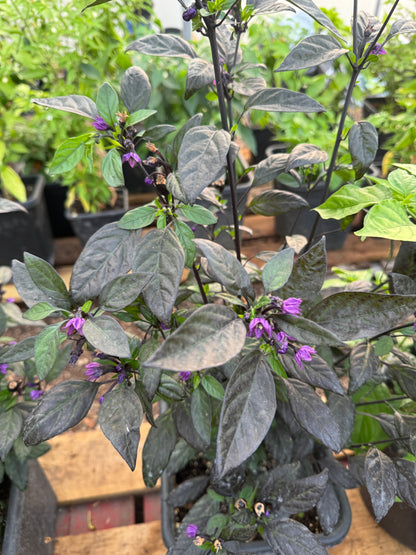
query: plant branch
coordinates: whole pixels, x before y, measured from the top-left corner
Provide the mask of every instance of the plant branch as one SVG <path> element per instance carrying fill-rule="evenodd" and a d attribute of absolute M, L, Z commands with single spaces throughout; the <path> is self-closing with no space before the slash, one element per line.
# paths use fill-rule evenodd
<path fill-rule="evenodd" d="M 387 438 L 383 440 L 378 440 L 370 442 L 366 442 L 354 444 L 348 446 L 349 449 L 356 449 L 367 446 L 371 446 L 381 444 L 390 443 L 396 441 L 402 441 L 411 440 L 410 436 L 403 436 L 401 437 Z"/>
<path fill-rule="evenodd" d="M 192 267 L 193 273 L 197 282 L 200 292 L 201 296 L 203 300 L 204 304 L 208 304 L 208 300 L 198 271 L 197 266 L 196 268 L 195 262 Z"/>
<path fill-rule="evenodd" d="M 362 406 L 366 406 L 385 403 L 408 399 L 408 396 L 395 396 L 397 397 L 393 397 L 381 400 L 378 400 L 363 402 L 356 403 L 356 407 Z"/>

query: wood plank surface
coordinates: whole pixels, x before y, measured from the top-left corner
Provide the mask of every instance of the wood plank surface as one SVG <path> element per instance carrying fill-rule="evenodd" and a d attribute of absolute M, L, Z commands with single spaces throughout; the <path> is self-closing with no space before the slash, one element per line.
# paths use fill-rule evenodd
<path fill-rule="evenodd" d="M 159 520 L 150 523 L 119 527 L 115 528 L 71 536 L 65 536 L 56 538 L 55 543 L 54 555 L 166 555 L 166 548 L 163 543 L 161 535 L 160 524 Z"/>
<path fill-rule="evenodd" d="M 358 489 L 347 491 L 352 511 L 352 522 L 350 530 L 343 542 L 338 546 L 328 549 L 329 555 L 409 555 L 415 552 L 394 539 L 377 524 L 367 509 L 362 499 Z"/>
<path fill-rule="evenodd" d="M 141 436 L 138 453 L 136 470 L 132 472 L 126 463 L 102 433 L 100 429 L 85 431 L 68 431 L 48 441 L 52 449 L 38 460 L 51 483 L 57 497 L 59 504 L 80 503 L 88 501 L 133 494 L 141 494 L 148 490 L 144 484 L 142 474 L 142 451 L 145 438 L 151 425 L 144 422 L 141 427 Z"/>

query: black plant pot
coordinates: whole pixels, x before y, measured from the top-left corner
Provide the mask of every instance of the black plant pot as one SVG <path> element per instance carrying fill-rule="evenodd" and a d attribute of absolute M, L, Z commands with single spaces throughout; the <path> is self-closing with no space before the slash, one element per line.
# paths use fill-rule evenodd
<path fill-rule="evenodd" d="M 44 259 L 53 265 L 54 259 L 54 245 L 44 196 L 45 178 L 40 174 L 36 176 L 30 176 L 22 178 L 28 193 L 28 199 L 22 204 L 27 211 L 19 211 L 0 213 L 0 265 L 10 266 L 12 259 L 23 260 L 23 253 L 28 252 Z"/>
<path fill-rule="evenodd" d="M 65 216 L 65 204 L 68 192 L 67 187 L 58 182 L 59 183 L 47 183 L 45 187 L 45 198 L 52 234 L 54 238 L 70 237 L 74 235 L 72 228 Z"/>
<path fill-rule="evenodd" d="M 117 221 L 125 214 L 128 209 L 129 204 L 128 197 L 128 192 L 126 188 L 121 188 L 117 191 L 121 198 L 121 203 L 122 207 L 110 210 L 94 213 L 72 214 L 68 209 L 65 213 L 66 218 L 70 223 L 75 234 L 84 245 L 91 236 L 103 226 L 109 223 Z"/>
<path fill-rule="evenodd" d="M 391 536 L 396 540 L 415 551 L 416 551 L 416 510 L 405 503 L 399 502 L 395 502 L 387 514 L 378 524 L 382 528 Z M 367 508 L 374 518 L 374 513 L 372 508 L 370 496 L 366 488 L 360 486 L 360 494 Z"/>
<path fill-rule="evenodd" d="M 153 188 L 150 186 L 145 184 L 144 180 L 145 176 L 143 170 L 137 165 L 132 168 L 127 162 L 123 166 L 123 173 L 125 186 L 130 194 L 137 194 L 149 192 Z"/>
<path fill-rule="evenodd" d="M 330 535 L 319 534 L 316 535 L 321 545 L 327 548 L 335 546 L 342 542 L 350 529 L 352 517 L 351 510 L 347 496 L 344 489 L 338 486 L 334 487 L 340 503 L 340 519 Z M 175 515 L 174 508 L 167 501 L 169 495 L 175 482 L 174 477 L 165 473 L 162 476 L 161 499 L 161 519 L 162 537 L 165 544 L 168 549 L 174 545 L 175 541 Z M 249 543 L 232 541 L 233 553 L 267 555 L 273 555 L 273 553 L 268 545 L 265 541 L 256 541 Z"/>
<path fill-rule="evenodd" d="M 29 463 L 29 477 L 27 489 L 21 492 L 16 486 L 12 485 L 10 490 L 9 503 L 4 537 L 0 552 L 4 555 L 53 555 L 54 549 L 55 527 L 57 511 L 57 500 L 53 490 L 38 461 L 33 459 Z"/>

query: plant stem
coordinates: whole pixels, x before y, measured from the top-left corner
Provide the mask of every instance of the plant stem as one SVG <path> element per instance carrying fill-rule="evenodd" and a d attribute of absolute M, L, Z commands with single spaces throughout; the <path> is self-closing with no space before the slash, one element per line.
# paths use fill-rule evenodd
<path fill-rule="evenodd" d="M 204 304 L 208 304 L 208 300 L 206 295 L 204 289 L 198 270 L 194 262 L 192 269 L 199 288 L 201 296 L 203 300 Z"/>
<path fill-rule="evenodd" d="M 370 442 L 366 442 L 354 444 L 348 446 L 349 449 L 355 449 L 360 448 L 366 446 L 373 446 L 379 444 L 390 443 L 396 441 L 405 441 L 411 439 L 410 436 L 401 436 L 403 437 L 387 438 L 383 440 L 378 440 Z"/>
<path fill-rule="evenodd" d="M 356 407 L 362 406 L 366 406 L 371 405 L 397 401 L 402 400 L 408 399 L 408 396 L 395 396 L 397 397 L 393 397 L 381 400 L 378 400 L 363 402 L 356 403 Z"/>

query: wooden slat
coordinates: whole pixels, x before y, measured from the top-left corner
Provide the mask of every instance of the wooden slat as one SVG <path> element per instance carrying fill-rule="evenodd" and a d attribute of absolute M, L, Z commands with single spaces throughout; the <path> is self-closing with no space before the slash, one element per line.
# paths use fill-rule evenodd
<path fill-rule="evenodd" d="M 43 456 L 39 460 L 55 492 L 59 504 L 80 503 L 93 500 L 106 499 L 110 497 L 134 494 L 140 494 L 147 490 L 142 478 L 142 452 L 144 441 L 151 426 L 147 423 L 143 423 L 141 430 L 141 436 L 138 453 L 136 470 L 132 472 L 126 463 L 102 433 L 100 429 L 73 432 L 69 431 L 50 440 L 51 450 Z"/>
<path fill-rule="evenodd" d="M 367 509 L 362 499 L 358 489 L 346 491 L 348 496 L 352 510 L 352 524 L 349 533 L 341 544 L 335 547 L 328 549 L 330 555 L 374 555 L 378 554 L 393 555 L 409 555 L 415 552 L 394 539 L 377 524 Z"/>
<path fill-rule="evenodd" d="M 115 528 L 72 536 L 65 536 L 56 538 L 55 543 L 54 555 L 166 555 L 166 548 L 162 541 L 159 521 L 155 521 L 147 524 L 139 524 Z"/>

